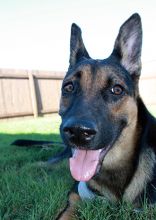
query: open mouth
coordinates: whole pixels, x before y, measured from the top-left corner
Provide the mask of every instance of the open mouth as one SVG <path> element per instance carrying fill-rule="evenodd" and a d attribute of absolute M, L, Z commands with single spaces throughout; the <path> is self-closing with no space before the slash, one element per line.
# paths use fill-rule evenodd
<path fill-rule="evenodd" d="M 74 151 L 73 155 L 70 159 L 70 170 L 72 175 L 75 180 L 80 181 L 88 181 L 94 176 L 97 174 L 101 167 L 102 162 L 105 156 L 111 147 L 111 145 L 110 145 L 106 148 L 104 148 L 96 150 L 88 150 L 74 149 Z"/>
<path fill-rule="evenodd" d="M 118 127 L 118 132 L 116 132 L 112 140 L 108 145 L 102 148 L 97 150 L 93 150 L 76 148 L 71 148 L 74 150 L 73 155 L 70 159 L 69 163 L 70 165 L 70 170 L 72 175 L 74 179 L 78 181 L 82 181 L 87 182 L 99 172 L 104 159 L 109 150 L 112 149 L 112 148 L 117 141 L 120 136 L 121 133 L 125 127 L 126 127 L 127 123 L 126 121 L 121 121 L 123 122 L 119 128 Z"/>

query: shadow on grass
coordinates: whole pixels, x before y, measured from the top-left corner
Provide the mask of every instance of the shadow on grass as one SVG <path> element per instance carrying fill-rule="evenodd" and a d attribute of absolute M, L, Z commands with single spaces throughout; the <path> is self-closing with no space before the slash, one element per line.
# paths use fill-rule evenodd
<path fill-rule="evenodd" d="M 28 162 L 41 161 L 46 161 L 50 158 L 54 156 L 58 153 L 62 151 L 65 148 L 58 144 L 52 146 L 44 147 L 46 148 L 32 147 L 20 147 L 12 145 L 11 145 L 15 140 L 22 139 L 30 140 L 55 141 L 61 141 L 60 135 L 54 134 L 40 134 L 36 133 L 24 134 L 7 134 L 1 133 L 0 136 L 0 153 L 1 151 L 0 158 L 0 167 L 2 167 L 2 165 L 19 165 L 19 166 L 24 163 L 30 161 Z"/>

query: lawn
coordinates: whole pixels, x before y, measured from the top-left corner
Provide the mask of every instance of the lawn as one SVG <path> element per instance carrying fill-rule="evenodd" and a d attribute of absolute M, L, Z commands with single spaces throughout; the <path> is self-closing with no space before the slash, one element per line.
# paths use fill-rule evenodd
<path fill-rule="evenodd" d="M 59 133 L 59 129 L 60 120 L 58 116 L 54 115 L 55 116 L 36 119 L 24 119 L 2 122 L 0 124 L 0 177 L 0 220 L 37 220 L 42 219 L 46 220 L 53 219 L 60 207 L 66 202 L 68 190 L 73 182 L 68 171 L 67 162 L 65 161 L 52 167 L 45 168 L 39 167 L 37 162 L 41 161 L 45 161 L 62 148 L 52 147 L 50 150 L 36 149 L 19 148 L 15 146 L 11 146 L 10 143 L 15 140 L 20 138 L 40 140 L 52 140 L 56 141 L 60 140 Z"/>
<path fill-rule="evenodd" d="M 69 170 L 67 160 L 65 160 L 56 165 L 46 167 L 40 166 L 39 161 L 45 161 L 57 152 L 61 150 L 61 147 L 52 147 L 48 150 L 44 149 L 33 149 L 21 148 L 10 145 L 14 140 L 21 138 L 40 140 L 51 140 L 58 141 L 60 140 L 59 131 L 60 118 L 56 115 L 42 118 L 34 119 L 27 118 L 15 120 L 1 121 L 0 124 L 0 169 L 0 220 L 53 220 L 59 211 L 66 203 L 67 199 L 67 195 L 73 183 Z M 133 207 L 128 204 L 123 204 L 115 206 L 100 199 L 90 202 L 84 202 L 77 207 L 77 215 L 79 220 L 129 220 L 133 219 L 140 220 L 144 219 L 148 220 L 152 220 L 156 219 L 156 209 L 148 209 L 145 202 L 144 212 L 134 212 Z"/>

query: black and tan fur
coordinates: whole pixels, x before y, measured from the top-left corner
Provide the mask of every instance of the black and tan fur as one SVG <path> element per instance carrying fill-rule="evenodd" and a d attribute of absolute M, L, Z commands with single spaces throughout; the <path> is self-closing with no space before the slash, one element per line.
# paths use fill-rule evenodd
<path fill-rule="evenodd" d="M 156 121 L 153 116 L 149 113 L 139 95 L 138 83 L 141 72 L 141 61 L 142 31 L 141 20 L 139 14 L 133 14 L 121 27 L 114 46 L 113 52 L 107 59 L 101 60 L 91 59 L 83 43 L 80 29 L 77 25 L 73 24 L 71 30 L 70 53 L 70 65 L 62 86 L 62 94 L 60 108 L 60 114 L 62 118 L 62 123 L 60 128 L 61 134 L 65 144 L 70 148 L 75 148 L 90 149 L 94 150 L 111 146 L 101 162 L 99 172 L 90 180 L 86 183 L 89 189 L 112 202 L 118 202 L 122 200 L 133 203 L 136 206 L 140 206 L 142 199 L 146 191 L 146 198 L 149 204 L 156 202 L 156 194 L 155 190 L 156 184 L 156 178 L 155 174 L 156 170 Z M 66 220 L 73 219 L 75 201 L 80 197 L 75 192 L 70 194 L 69 203 L 66 209 L 59 215 L 58 219 Z M 91 128 L 96 131 L 93 138 L 86 130 Z M 88 128 L 83 132 L 83 127 Z M 87 138 L 89 135 L 89 142 Z"/>

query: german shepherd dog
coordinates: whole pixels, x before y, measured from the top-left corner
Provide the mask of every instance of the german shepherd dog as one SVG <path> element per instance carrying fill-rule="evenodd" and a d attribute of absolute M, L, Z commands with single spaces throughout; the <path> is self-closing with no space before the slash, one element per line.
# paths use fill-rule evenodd
<path fill-rule="evenodd" d="M 136 207 L 141 207 L 144 195 L 149 205 L 156 202 L 156 135 L 156 120 L 148 111 L 139 95 L 138 83 L 141 72 L 142 25 L 140 16 L 135 13 L 122 25 L 117 36 L 112 53 L 107 59 L 100 60 L 91 58 L 88 53 L 84 45 L 81 34 L 81 30 L 76 24 L 72 24 L 71 30 L 70 51 L 70 63 L 68 71 L 63 81 L 59 115 L 60 113 L 62 120 L 60 128 L 61 135 L 64 142 L 73 152 L 70 162 L 70 170 L 73 177 L 77 182 L 75 190 L 70 192 L 69 197 L 68 205 L 59 215 L 57 219 L 65 220 L 74 219 L 75 202 L 80 199 L 91 199 L 100 196 L 114 203 L 121 201 L 131 202 Z"/>

